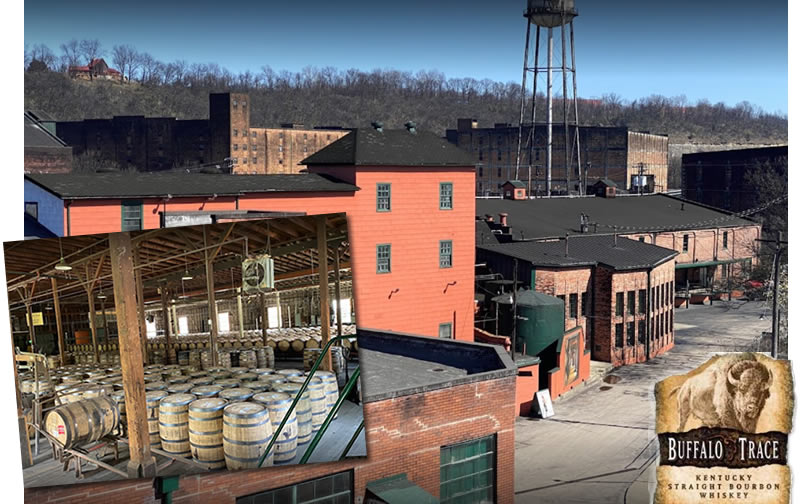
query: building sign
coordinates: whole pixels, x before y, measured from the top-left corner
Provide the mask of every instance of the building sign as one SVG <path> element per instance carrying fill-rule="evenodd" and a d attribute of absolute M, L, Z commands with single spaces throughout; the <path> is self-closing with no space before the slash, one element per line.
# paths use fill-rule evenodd
<path fill-rule="evenodd" d="M 43 314 L 42 312 L 32 312 L 33 327 L 34 326 L 42 326 L 44 325 Z M 28 323 L 30 326 L 30 319 L 28 319 Z"/>
<path fill-rule="evenodd" d="M 660 463 L 657 469 L 657 485 L 654 504 L 701 503 L 789 503 L 791 475 L 787 462 L 787 447 L 793 412 L 793 386 L 790 363 L 754 353 L 718 355 L 688 374 L 667 378 L 656 385 L 657 416 L 656 426 L 660 447 Z"/>

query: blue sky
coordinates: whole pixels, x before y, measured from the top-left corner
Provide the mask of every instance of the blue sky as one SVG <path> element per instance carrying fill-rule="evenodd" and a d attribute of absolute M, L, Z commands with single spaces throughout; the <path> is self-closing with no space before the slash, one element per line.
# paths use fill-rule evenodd
<path fill-rule="evenodd" d="M 90 0 L 79 2 L 30 0 L 25 3 L 25 44 L 45 43 L 58 53 L 58 44 L 71 38 L 99 38 L 107 50 L 114 44 L 127 43 L 164 61 L 214 62 L 234 72 L 248 70 L 258 72 L 262 65 L 295 71 L 307 66 L 369 69 L 390 68 L 412 71 L 437 69 L 449 77 L 488 78 L 501 81 L 520 81 L 525 32 L 524 0 L 470 0 L 338 1 L 267 2 L 237 1 L 222 3 L 203 0 L 170 2 L 146 0 L 125 3 Z M 579 96 L 590 98 L 612 92 L 631 100 L 655 94 L 670 96 L 685 95 L 690 102 L 701 99 L 733 105 L 745 100 L 770 112 L 787 113 L 787 2 L 764 0 L 757 3 L 732 0 L 650 2 L 575 0 L 580 13 L 574 24 Z"/>

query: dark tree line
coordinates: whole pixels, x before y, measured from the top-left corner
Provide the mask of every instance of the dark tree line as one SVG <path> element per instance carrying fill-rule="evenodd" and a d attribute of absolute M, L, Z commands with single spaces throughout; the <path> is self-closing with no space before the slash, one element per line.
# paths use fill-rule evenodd
<path fill-rule="evenodd" d="M 248 92 L 251 96 L 251 124 L 258 126 L 274 126 L 281 122 L 296 122 L 312 125 L 363 126 L 380 119 L 389 127 L 399 127 L 410 119 L 416 121 L 420 127 L 441 133 L 456 126 L 456 118 L 471 117 L 488 126 L 498 123 L 514 123 L 518 120 L 521 87 L 518 83 L 469 78 L 449 78 L 437 71 L 408 72 L 389 69 L 362 70 L 307 67 L 298 72 L 278 71 L 265 64 L 256 72 L 233 73 L 216 63 L 163 62 L 129 45 L 115 45 L 108 52 L 96 41 L 72 40 L 60 46 L 60 56 L 41 43 L 25 48 L 25 107 L 46 110 L 60 119 L 67 120 L 127 114 L 136 114 L 198 118 L 207 116 L 208 93 L 215 91 Z M 676 143 L 771 143 L 787 141 L 787 116 L 767 113 L 746 101 L 732 107 L 703 100 L 690 104 L 686 98 L 655 95 L 639 100 L 627 101 L 614 94 L 606 94 L 600 100 L 579 100 L 580 123 L 590 125 L 627 126 L 633 129 L 668 134 Z M 71 80 L 64 74 L 70 65 L 85 64 L 93 57 L 103 57 L 130 81 L 124 85 L 102 82 L 86 83 Z M 537 107 L 544 111 L 544 96 L 537 96 Z M 557 106 L 553 108 L 557 121 L 562 108 Z"/>

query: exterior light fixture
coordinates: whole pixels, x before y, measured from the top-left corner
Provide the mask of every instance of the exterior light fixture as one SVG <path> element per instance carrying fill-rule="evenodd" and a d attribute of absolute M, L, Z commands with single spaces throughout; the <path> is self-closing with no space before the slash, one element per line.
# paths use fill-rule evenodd
<path fill-rule="evenodd" d="M 73 268 L 68 264 L 66 262 L 63 255 L 63 250 L 60 238 L 59 236 L 60 259 L 60 260 L 55 266 L 56 271 L 69 271 Z"/>

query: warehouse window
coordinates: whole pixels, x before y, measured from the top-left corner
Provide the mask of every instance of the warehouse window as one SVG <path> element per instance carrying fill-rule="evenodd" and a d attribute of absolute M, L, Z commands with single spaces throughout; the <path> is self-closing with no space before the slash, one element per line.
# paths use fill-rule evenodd
<path fill-rule="evenodd" d="M 498 178 L 502 177 L 502 169 L 503 168 L 499 167 L 498 166 L 497 173 Z"/>
<path fill-rule="evenodd" d="M 121 205 L 121 231 L 134 231 L 143 229 L 142 224 L 142 219 L 143 213 L 141 200 L 122 200 Z"/>
<path fill-rule="evenodd" d="M 646 290 L 644 289 L 639 289 L 638 294 L 639 302 L 639 306 L 638 313 L 642 314 L 646 313 Z"/>
<path fill-rule="evenodd" d="M 244 151 L 248 150 L 248 146 L 247 144 L 243 144 L 242 146 L 242 150 L 246 150 Z"/>
<path fill-rule="evenodd" d="M 448 322 L 449 323 L 443 323 L 439 324 L 439 338 L 452 339 L 452 323 Z"/>
<path fill-rule="evenodd" d="M 257 135 L 256 131 L 253 131 L 252 133 L 252 137 L 255 138 L 257 137 Z"/>
<path fill-rule="evenodd" d="M 25 202 L 25 213 L 33 218 L 37 221 L 38 221 L 38 203 L 36 202 Z"/>
<path fill-rule="evenodd" d="M 636 294 L 635 291 L 629 291 L 627 294 L 628 314 L 633 315 L 635 314 L 635 298 Z"/>
<path fill-rule="evenodd" d="M 474 503 L 495 502 L 495 469 L 496 465 L 495 448 L 496 443 L 495 436 L 491 435 L 487 437 L 454 445 L 442 447 L 440 451 L 440 500 L 441 504 L 454 503 Z"/>
<path fill-rule="evenodd" d="M 728 232 L 726 231 L 724 232 L 723 233 L 723 240 L 722 248 L 724 249 L 728 249 Z"/>
<path fill-rule="evenodd" d="M 230 332 L 230 317 L 228 312 L 218 313 L 218 333 Z"/>
<path fill-rule="evenodd" d="M 623 324 L 618 322 L 615 326 L 615 346 L 618 348 L 622 348 L 624 343 L 623 336 Z"/>
<path fill-rule="evenodd" d="M 616 303 L 615 312 L 616 316 L 622 316 L 624 313 L 624 293 L 622 292 L 617 292 L 616 295 Z"/>
<path fill-rule="evenodd" d="M 635 344 L 635 323 L 633 322 L 628 322 L 627 325 L 627 345 L 630 346 L 634 346 Z"/>
<path fill-rule="evenodd" d="M 452 267 L 452 240 L 443 240 L 439 242 L 439 268 L 448 268 Z"/>
<path fill-rule="evenodd" d="M 234 137 L 238 137 L 238 129 L 235 129 L 234 127 L 233 131 L 233 135 Z"/>
<path fill-rule="evenodd" d="M 449 182 L 441 182 L 440 185 L 440 210 L 446 210 L 453 209 L 453 183 Z"/>
<path fill-rule="evenodd" d="M 253 157 L 252 159 L 252 163 L 255 164 L 257 163 L 257 159 L 259 159 L 257 157 Z"/>
<path fill-rule="evenodd" d="M 581 295 L 581 313 L 583 317 L 587 317 L 588 315 L 588 292 L 583 292 Z"/>
<path fill-rule="evenodd" d="M 350 504 L 354 499 L 353 471 L 351 470 L 275 489 L 237 498 L 235 504 Z"/>
<path fill-rule="evenodd" d="M 376 246 L 377 262 L 377 273 L 391 273 L 391 244 L 380 244 Z"/>
<path fill-rule="evenodd" d="M 235 144 L 233 145 L 234 151 L 238 151 L 238 144 Z"/>
<path fill-rule="evenodd" d="M 569 311 L 571 319 L 576 319 L 578 315 L 578 296 L 577 292 L 569 295 Z"/>
<path fill-rule="evenodd" d="M 478 171 L 479 171 L 478 175 L 481 179 L 483 176 L 483 167 L 481 166 L 479 166 Z"/>
<path fill-rule="evenodd" d="M 178 331 L 180 335 L 185 335 L 189 333 L 188 317 L 184 316 L 180 317 L 179 317 L 178 321 L 179 331 Z"/>
<path fill-rule="evenodd" d="M 683 239 L 682 252 L 684 253 L 688 252 L 689 248 L 689 237 L 688 233 L 683 235 Z"/>
<path fill-rule="evenodd" d="M 391 183 L 378 183 L 376 187 L 377 201 L 377 212 L 387 212 L 391 210 Z"/>
<path fill-rule="evenodd" d="M 281 323 L 280 311 L 277 306 L 271 306 L 273 307 L 268 307 L 267 312 L 267 316 L 268 328 L 272 329 L 280 327 Z"/>
<path fill-rule="evenodd" d="M 640 344 L 644 344 L 646 339 L 645 337 L 646 335 L 646 322 L 644 319 L 640 320 L 639 319 L 638 326 L 638 341 Z"/>
<path fill-rule="evenodd" d="M 640 236 L 638 239 L 639 241 L 643 243 L 645 242 L 645 238 L 644 236 Z"/>
<path fill-rule="evenodd" d="M 665 283 L 661 285 L 661 306 L 666 306 L 668 302 L 667 299 L 667 284 Z"/>

